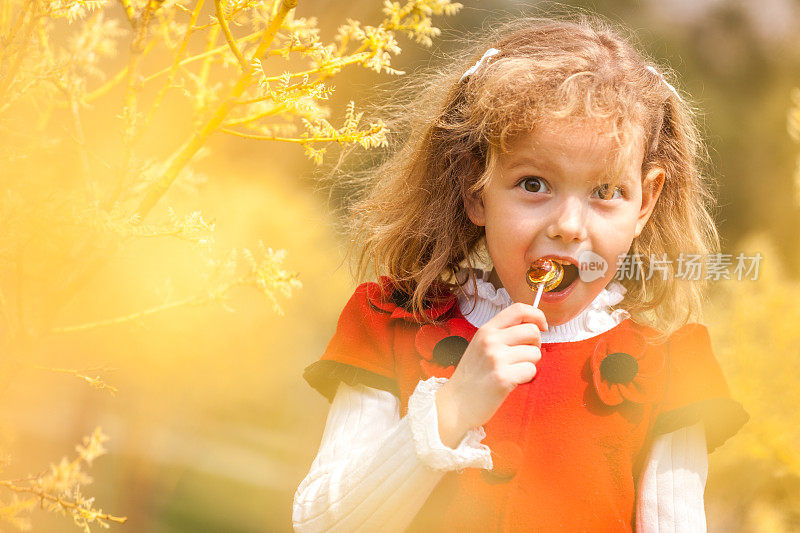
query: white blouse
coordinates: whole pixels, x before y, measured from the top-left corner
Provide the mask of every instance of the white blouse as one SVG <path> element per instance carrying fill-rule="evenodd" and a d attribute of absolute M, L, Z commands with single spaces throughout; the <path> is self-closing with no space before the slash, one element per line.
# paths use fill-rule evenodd
<path fill-rule="evenodd" d="M 297 532 L 332 531 L 405 531 L 437 484 L 447 472 L 470 467 L 492 469 L 490 448 L 480 442 L 486 435 L 482 427 L 472 428 L 455 449 L 445 446 L 439 436 L 435 393 L 448 379 L 435 377 L 420 382 L 409 399 L 407 415 L 401 419 L 399 399 L 392 393 L 358 384 L 352 387 L 340 382 L 330 409 L 319 450 L 308 474 L 301 482 L 294 496 L 293 525 Z M 706 532 L 706 524 L 703 498 L 708 469 L 706 444 L 703 422 L 655 438 L 637 486 L 636 529 L 638 533 L 664 532 Z M 582 313 L 565 324 L 552 326 L 541 334 L 542 343 L 584 340 L 609 329 L 629 315 L 622 309 L 611 311 L 608 307 L 621 301 L 625 288 L 613 281 Z M 512 301 L 505 289 L 496 289 L 489 283 L 487 271 L 477 281 L 478 303 L 473 309 L 471 303 L 474 290 L 468 282 L 458 296 L 459 306 L 467 319 L 478 328 Z"/>

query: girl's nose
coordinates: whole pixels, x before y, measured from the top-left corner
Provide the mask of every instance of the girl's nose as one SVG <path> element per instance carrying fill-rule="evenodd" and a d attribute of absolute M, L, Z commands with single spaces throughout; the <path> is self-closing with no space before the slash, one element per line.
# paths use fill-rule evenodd
<path fill-rule="evenodd" d="M 552 220 L 547 228 L 547 236 L 553 239 L 561 239 L 566 242 L 577 241 L 582 241 L 587 238 L 586 217 L 587 207 L 581 199 L 575 196 L 569 196 L 564 199 L 564 201 L 555 206 L 555 212 Z"/>

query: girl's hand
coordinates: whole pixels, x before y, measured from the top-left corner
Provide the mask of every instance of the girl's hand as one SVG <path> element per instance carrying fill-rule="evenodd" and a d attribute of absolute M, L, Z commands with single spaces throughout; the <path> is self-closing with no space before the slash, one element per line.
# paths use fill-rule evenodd
<path fill-rule="evenodd" d="M 466 349 L 451 378 L 436 392 L 436 401 L 440 436 L 444 445 L 455 448 L 470 428 L 484 424 L 492 417 L 508 395 L 517 385 L 530 381 L 536 373 L 536 364 L 541 358 L 540 331 L 548 329 L 544 312 L 525 303 L 514 303 L 496 315 L 479 329 Z"/>

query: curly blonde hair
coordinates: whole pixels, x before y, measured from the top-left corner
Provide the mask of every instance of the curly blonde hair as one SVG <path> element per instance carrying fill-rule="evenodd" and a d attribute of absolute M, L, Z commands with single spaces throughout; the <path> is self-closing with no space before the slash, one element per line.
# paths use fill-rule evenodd
<path fill-rule="evenodd" d="M 710 210 L 715 206 L 710 181 L 701 168 L 710 161 L 695 120 L 696 108 L 670 88 L 662 77 L 647 67 L 663 68 L 646 59 L 616 27 L 596 15 L 582 12 L 551 17 L 517 18 L 503 23 L 470 48 L 471 53 L 458 57 L 413 82 L 413 97 L 405 103 L 384 106 L 387 111 L 406 118 L 405 138 L 388 159 L 367 174 L 367 194 L 349 206 L 358 279 L 387 274 L 408 297 L 414 311 L 430 322 L 424 311 L 434 285 L 457 288 L 456 273 L 466 269 L 468 282 L 476 283 L 473 266 L 485 251 L 485 229 L 470 222 L 463 203 L 464 195 L 479 194 L 488 182 L 495 160 L 516 135 L 533 130 L 542 120 L 593 118 L 607 122 L 619 142 L 616 160 L 629 156 L 632 139 L 644 140 L 643 176 L 655 166 L 665 170 L 664 185 L 647 225 L 634 241 L 628 254 L 639 254 L 643 271 L 648 273 L 651 256 L 677 258 L 681 253 L 708 254 L 719 251 L 719 237 Z M 618 306 L 629 311 L 635 321 L 654 327 L 666 336 L 692 318 L 699 318 L 707 281 L 676 279 L 674 261 L 669 261 L 667 278 L 621 279 L 628 292 Z M 461 76 L 491 46 L 500 51 L 464 80 Z"/>

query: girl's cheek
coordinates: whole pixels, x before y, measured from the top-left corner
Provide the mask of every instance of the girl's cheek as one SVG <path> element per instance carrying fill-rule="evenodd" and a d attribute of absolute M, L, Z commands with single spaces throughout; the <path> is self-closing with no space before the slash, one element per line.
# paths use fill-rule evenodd
<path fill-rule="evenodd" d="M 519 242 L 520 238 L 537 233 L 540 225 L 537 218 L 533 216 L 517 216 L 513 213 L 507 213 L 507 217 L 503 229 L 508 240 Z"/>

